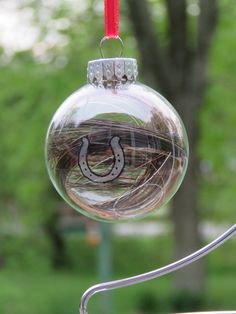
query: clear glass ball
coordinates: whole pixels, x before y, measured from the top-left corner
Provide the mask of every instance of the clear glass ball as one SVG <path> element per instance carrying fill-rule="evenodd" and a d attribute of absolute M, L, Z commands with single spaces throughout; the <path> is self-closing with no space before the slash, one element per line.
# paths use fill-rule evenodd
<path fill-rule="evenodd" d="M 188 142 L 186 132 L 182 122 L 174 108 L 159 93 L 144 85 L 137 83 L 130 85 L 126 88 L 104 88 L 87 85 L 77 91 L 64 101 L 56 112 L 49 127 L 46 140 L 46 160 L 48 172 L 55 187 L 61 196 L 74 208 L 88 217 L 106 221 L 116 221 L 142 217 L 160 208 L 174 195 L 181 183 L 187 168 L 188 158 Z"/>

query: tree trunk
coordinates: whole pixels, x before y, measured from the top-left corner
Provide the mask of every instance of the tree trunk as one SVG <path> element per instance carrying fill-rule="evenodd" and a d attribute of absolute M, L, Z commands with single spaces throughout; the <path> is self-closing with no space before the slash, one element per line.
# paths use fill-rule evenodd
<path fill-rule="evenodd" d="M 3 268 L 5 263 L 4 264 L 4 260 L 5 260 L 3 255 L 0 255 L 0 269 Z"/>
<path fill-rule="evenodd" d="M 189 108 L 189 110 L 185 110 L 181 115 L 185 124 L 190 144 L 190 154 L 189 163 L 186 175 L 180 188 L 174 197 L 171 210 L 171 214 L 174 224 L 174 254 L 176 259 L 181 258 L 199 249 L 202 241 L 198 230 L 199 222 L 199 205 L 198 201 L 199 195 L 198 183 L 199 175 L 199 161 L 197 157 L 197 152 L 199 136 L 199 124 L 196 110 L 192 112 L 192 106 L 196 108 L 196 105 L 192 104 L 197 101 L 201 103 L 201 98 L 199 95 L 196 99 L 190 95 L 185 95 L 185 97 L 181 97 L 181 100 L 176 100 L 176 103 L 183 108 Z M 202 260 L 179 271 L 174 274 L 175 279 L 174 284 L 175 288 L 195 293 L 197 293 L 204 288 L 204 264 Z"/>
<path fill-rule="evenodd" d="M 57 212 L 54 212 L 44 226 L 44 228 L 49 239 L 51 243 L 52 252 L 51 259 L 52 265 L 54 269 L 58 269 L 65 268 L 68 266 L 68 262 L 66 257 L 65 246 L 64 240 L 61 234 L 59 233 L 57 224 L 59 216 Z"/>
<path fill-rule="evenodd" d="M 198 230 L 199 217 L 198 190 L 198 181 L 199 163 L 197 157 L 197 150 L 199 135 L 199 124 L 197 119 L 197 115 L 203 102 L 203 97 L 206 86 L 206 76 L 207 58 L 211 41 L 217 22 L 217 0 L 199 0 L 200 10 L 200 14 L 198 18 L 198 27 L 195 42 L 195 46 L 189 44 L 195 40 L 189 37 L 187 9 L 185 0 L 166 0 L 166 4 L 168 21 L 168 37 L 169 45 L 166 47 L 160 44 L 160 40 L 154 30 L 154 25 L 147 0 L 138 1 L 136 0 L 127 0 L 128 9 L 134 32 L 137 39 L 142 61 L 142 70 L 144 77 L 151 80 L 147 82 L 153 87 L 160 90 L 164 95 L 175 107 L 184 121 L 189 139 L 190 147 L 190 158 L 188 170 L 182 186 L 175 196 L 173 202 L 172 215 L 174 227 L 175 258 L 183 257 L 199 248 L 201 244 L 200 237 Z M 189 266 L 175 274 L 175 286 L 179 291 L 184 290 L 189 290 L 196 293 L 200 291 L 204 284 L 204 270 L 202 261 Z"/>

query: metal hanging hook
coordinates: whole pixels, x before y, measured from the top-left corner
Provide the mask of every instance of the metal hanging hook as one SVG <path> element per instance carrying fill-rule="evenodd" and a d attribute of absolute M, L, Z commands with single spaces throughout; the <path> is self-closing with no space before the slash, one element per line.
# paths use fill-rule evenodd
<path fill-rule="evenodd" d="M 235 224 L 223 234 L 209 244 L 197 251 L 186 257 L 168 265 L 147 273 L 142 274 L 135 276 L 119 280 L 98 284 L 89 288 L 83 295 L 81 299 L 80 308 L 80 314 L 88 314 L 87 310 L 87 306 L 88 302 L 92 296 L 98 293 L 124 287 L 133 285 L 154 279 L 165 275 L 171 273 L 192 263 L 198 260 L 211 252 L 228 240 L 236 234 L 236 224 Z"/>
<path fill-rule="evenodd" d="M 102 58 L 106 58 L 104 56 L 103 50 L 103 46 L 106 41 L 109 41 L 114 40 L 119 41 L 119 42 L 121 46 L 120 55 L 119 53 L 118 57 L 122 57 L 123 55 L 124 49 L 124 45 L 123 40 L 118 36 L 113 38 L 105 37 L 107 36 L 103 37 L 101 41 L 100 42 L 100 46 L 99 44 L 100 50 L 100 51 Z"/>

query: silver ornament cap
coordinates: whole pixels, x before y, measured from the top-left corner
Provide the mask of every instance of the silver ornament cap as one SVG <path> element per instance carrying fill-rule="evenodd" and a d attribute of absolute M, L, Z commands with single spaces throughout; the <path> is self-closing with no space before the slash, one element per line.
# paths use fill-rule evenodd
<path fill-rule="evenodd" d="M 98 87 L 114 87 L 128 84 L 135 83 L 138 75 L 138 71 L 137 60 L 132 58 L 108 58 L 106 59 L 101 59 L 89 61 L 88 66 L 87 79 L 88 77 L 88 83 Z"/>

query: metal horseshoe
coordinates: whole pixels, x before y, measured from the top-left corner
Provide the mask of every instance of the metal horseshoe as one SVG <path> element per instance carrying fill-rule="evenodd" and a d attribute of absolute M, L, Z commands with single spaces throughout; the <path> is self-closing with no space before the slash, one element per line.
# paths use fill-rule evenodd
<path fill-rule="evenodd" d="M 124 167 L 125 159 L 123 150 L 120 144 L 120 139 L 117 135 L 111 139 L 110 144 L 111 147 L 113 152 L 114 158 L 114 164 L 112 170 L 106 175 L 98 175 L 93 172 L 90 168 L 88 164 L 87 159 L 88 148 L 90 143 L 88 139 L 89 138 L 84 137 L 82 140 L 82 145 L 79 154 L 79 159 L 78 163 L 81 170 L 81 171 L 85 177 L 94 182 L 99 183 L 106 183 L 114 180 L 119 177 Z"/>

